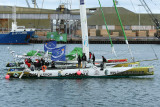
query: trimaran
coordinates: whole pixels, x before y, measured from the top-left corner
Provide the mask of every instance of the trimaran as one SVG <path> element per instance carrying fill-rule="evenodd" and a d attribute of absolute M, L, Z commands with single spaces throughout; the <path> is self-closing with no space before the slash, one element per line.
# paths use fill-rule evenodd
<path fill-rule="evenodd" d="M 154 70 L 153 67 L 147 67 L 133 66 L 139 64 L 138 62 L 134 62 L 134 59 L 130 48 L 128 43 L 127 38 L 124 31 L 117 8 L 116 9 L 115 1 L 113 0 L 114 5 L 123 31 L 125 38 L 126 43 L 128 46 L 128 48 L 132 56 L 133 62 L 131 63 L 125 63 L 125 65 L 121 64 L 118 67 L 118 64 L 114 66 L 116 67 L 110 66 L 106 66 L 109 64 L 105 63 L 104 64 L 103 68 L 98 65 L 94 65 L 91 63 L 87 63 L 86 67 L 84 68 L 79 68 L 76 66 L 75 65 L 69 66 L 68 67 L 66 62 L 65 64 L 67 65 L 60 65 L 62 66 L 54 68 L 48 67 L 47 69 L 46 65 L 44 68 L 42 65 L 42 69 L 31 69 L 27 67 L 25 67 L 25 69 L 21 71 L 11 71 L 7 72 L 6 78 L 10 77 L 17 78 L 53 78 L 58 79 L 69 78 L 120 78 L 124 77 L 137 76 L 152 75 L 154 74 Z M 82 35 L 82 39 L 83 53 L 85 53 L 87 57 L 88 59 L 89 57 L 89 50 L 88 35 L 87 22 L 85 0 L 80 0 L 80 9 L 81 23 Z M 113 45 L 111 44 L 112 49 L 115 53 Z M 106 22 L 105 22 L 107 31 L 108 31 Z M 102 13 L 103 15 L 103 11 L 101 7 Z M 105 18 L 103 16 L 104 20 L 105 21 Z"/>

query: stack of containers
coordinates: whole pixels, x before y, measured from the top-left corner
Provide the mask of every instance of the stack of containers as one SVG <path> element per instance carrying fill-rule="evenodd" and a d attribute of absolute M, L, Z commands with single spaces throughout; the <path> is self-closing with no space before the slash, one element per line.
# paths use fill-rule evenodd
<path fill-rule="evenodd" d="M 90 29 L 89 32 L 89 36 L 96 36 L 96 29 Z"/>

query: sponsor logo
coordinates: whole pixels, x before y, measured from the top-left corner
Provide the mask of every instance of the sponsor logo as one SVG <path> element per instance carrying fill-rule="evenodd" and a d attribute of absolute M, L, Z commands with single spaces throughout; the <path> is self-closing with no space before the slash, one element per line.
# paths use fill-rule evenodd
<path fill-rule="evenodd" d="M 27 34 L 27 32 L 12 32 L 12 35 L 23 34 Z"/>
<path fill-rule="evenodd" d="M 55 59 L 60 57 L 63 56 L 65 51 L 63 50 L 65 49 L 61 49 L 61 51 L 57 51 L 57 55 L 60 55 L 58 56 L 53 56 L 52 54 L 53 59 L 54 57 Z"/>
<path fill-rule="evenodd" d="M 110 72 L 110 75 L 114 75 L 118 74 L 123 75 L 134 75 L 145 74 L 144 71 L 125 71 L 123 72 Z"/>

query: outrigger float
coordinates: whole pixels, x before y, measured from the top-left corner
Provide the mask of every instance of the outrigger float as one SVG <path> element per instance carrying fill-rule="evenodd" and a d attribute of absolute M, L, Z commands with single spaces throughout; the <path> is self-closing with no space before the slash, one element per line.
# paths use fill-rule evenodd
<path fill-rule="evenodd" d="M 108 60 L 108 63 L 103 63 L 103 67 L 99 62 L 95 62 L 95 65 L 90 62 L 87 63 L 85 68 L 79 67 L 77 67 L 77 62 L 72 61 L 70 62 L 63 61 L 61 62 L 55 61 L 55 67 L 52 67 L 50 62 L 48 66 L 44 65 L 42 67 L 38 68 L 24 66 L 24 67 L 17 68 L 16 70 L 12 71 L 8 71 L 6 77 L 5 76 L 6 79 L 13 78 L 28 78 L 41 79 L 45 78 L 50 79 L 69 79 L 88 78 L 122 78 L 126 77 L 139 76 L 154 75 L 154 67 L 143 67 L 139 66 L 139 62 L 135 62 L 130 48 L 128 42 L 127 38 L 124 31 L 123 26 L 120 19 L 117 8 L 116 9 L 115 1 L 113 0 L 118 17 L 120 21 L 121 26 L 124 33 L 126 43 L 128 46 L 128 48 L 133 60 L 133 62 L 124 62 L 126 61 L 125 59 L 119 60 L 121 59 L 112 60 Z M 86 55 L 87 59 L 89 58 L 89 52 L 88 35 L 87 24 L 86 9 L 84 0 L 80 0 L 80 11 L 81 21 L 82 37 L 83 53 L 87 54 Z M 112 50 L 115 55 L 116 56 L 114 48 L 112 43 L 111 38 L 110 38 L 111 44 Z M 62 50 L 61 48 L 60 54 L 63 53 L 65 53 L 63 48 Z M 105 22 L 106 26 L 109 36 L 110 37 L 110 36 L 107 26 L 106 22 Z M 52 55 L 50 56 L 53 56 L 54 51 L 52 51 Z M 103 15 L 103 11 L 101 7 L 101 9 Z M 105 18 L 103 16 L 104 20 L 105 21 L 105 20 Z M 23 61 L 24 65 L 26 64 Z M 12 66 L 13 68 L 16 66 Z"/>

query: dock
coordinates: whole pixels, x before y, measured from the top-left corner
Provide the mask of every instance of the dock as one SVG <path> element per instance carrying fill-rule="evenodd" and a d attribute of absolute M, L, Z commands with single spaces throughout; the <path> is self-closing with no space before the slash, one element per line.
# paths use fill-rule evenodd
<path fill-rule="evenodd" d="M 160 39 L 159 39 L 155 37 L 129 37 L 127 38 L 130 45 L 131 44 L 160 44 Z M 110 44 L 109 37 L 103 37 L 97 36 L 95 37 L 89 37 L 89 43 L 92 44 Z M 57 43 L 64 44 L 82 44 L 82 39 L 81 37 L 77 37 L 73 36 L 75 37 L 69 37 L 67 38 L 67 42 L 59 42 Z M 39 36 L 39 38 L 32 38 L 30 41 L 30 43 L 37 44 L 42 44 L 53 40 L 48 39 L 44 36 Z M 125 44 L 125 42 L 124 37 L 120 36 L 118 37 L 112 37 L 112 40 L 113 44 Z"/>

